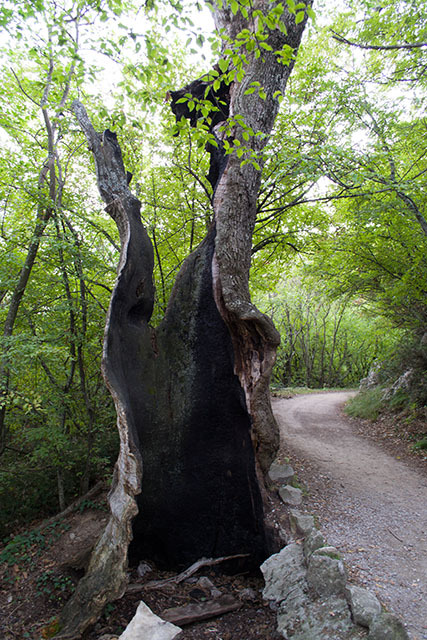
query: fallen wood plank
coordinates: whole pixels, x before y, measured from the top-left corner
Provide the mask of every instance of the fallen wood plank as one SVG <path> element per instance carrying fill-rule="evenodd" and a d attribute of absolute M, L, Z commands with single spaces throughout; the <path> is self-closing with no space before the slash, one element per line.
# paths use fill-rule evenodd
<path fill-rule="evenodd" d="M 162 612 L 161 618 L 176 625 L 182 626 L 196 622 L 206 620 L 241 608 L 241 602 L 230 595 L 226 594 L 212 600 L 200 603 L 192 603 L 188 605 L 181 606 L 168 609 Z"/>

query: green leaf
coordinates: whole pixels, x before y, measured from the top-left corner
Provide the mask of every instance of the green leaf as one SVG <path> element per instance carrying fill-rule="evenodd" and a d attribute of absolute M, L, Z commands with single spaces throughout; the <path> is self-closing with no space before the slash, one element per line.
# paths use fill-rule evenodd
<path fill-rule="evenodd" d="M 316 14 L 312 7 L 310 5 L 306 7 L 306 10 L 307 14 L 312 21 L 314 22 L 316 19 Z"/>
<path fill-rule="evenodd" d="M 224 73 L 227 71 L 229 64 L 229 60 L 224 58 L 223 58 L 218 61 L 218 64 L 222 72 Z"/>
<path fill-rule="evenodd" d="M 294 0 L 287 0 L 288 9 L 291 14 L 295 14 L 296 11 L 295 4 Z"/>

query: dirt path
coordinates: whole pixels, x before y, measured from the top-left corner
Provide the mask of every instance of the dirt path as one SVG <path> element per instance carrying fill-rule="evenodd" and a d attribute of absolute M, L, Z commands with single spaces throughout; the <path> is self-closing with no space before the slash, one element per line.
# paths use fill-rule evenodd
<path fill-rule="evenodd" d="M 413 640 L 427 640 L 427 490 L 426 476 L 417 468 L 388 454 L 378 445 L 358 434 L 342 413 L 342 404 L 352 395 L 346 391 L 300 396 L 289 399 L 273 399 L 273 409 L 280 426 L 282 439 L 281 458 L 288 457 L 298 473 L 299 480 L 307 487 L 309 494 L 305 500 L 305 509 L 318 516 L 320 527 L 329 543 L 339 548 L 343 555 L 352 579 L 376 593 L 387 609 L 399 615 L 406 625 Z"/>

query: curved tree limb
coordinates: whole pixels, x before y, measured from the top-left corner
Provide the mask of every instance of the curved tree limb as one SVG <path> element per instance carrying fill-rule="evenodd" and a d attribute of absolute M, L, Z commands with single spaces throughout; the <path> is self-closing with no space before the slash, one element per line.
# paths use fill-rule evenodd
<path fill-rule="evenodd" d="M 335 31 L 331 30 L 332 36 L 335 40 L 343 44 L 353 46 L 361 49 L 368 50 L 393 51 L 391 50 L 410 50 L 420 48 L 427 47 L 427 42 L 415 43 L 403 43 L 395 45 L 367 45 L 359 43 L 349 40 Z"/>

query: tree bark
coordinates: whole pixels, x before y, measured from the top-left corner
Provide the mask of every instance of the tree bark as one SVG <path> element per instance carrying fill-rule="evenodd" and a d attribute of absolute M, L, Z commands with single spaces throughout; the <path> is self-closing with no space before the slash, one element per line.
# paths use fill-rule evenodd
<path fill-rule="evenodd" d="M 236 155 L 226 156 L 223 147 L 212 155 L 210 177 L 214 191 L 213 204 L 215 219 L 203 242 L 185 261 L 178 276 L 163 321 L 155 330 L 149 325 L 154 299 L 152 246 L 140 218 L 140 202 L 130 193 L 116 135 L 107 130 L 101 135 L 94 130 L 81 103 L 74 102 L 74 111 L 94 155 L 99 191 L 120 231 L 121 251 L 117 281 L 110 304 L 105 331 L 103 373 L 116 405 L 121 446 L 110 497 L 112 515 L 106 530 L 96 548 L 87 573 L 61 615 L 61 639 L 78 638 L 85 628 L 96 620 L 106 603 L 121 596 L 125 592 L 128 551 L 132 560 L 149 557 L 167 568 L 183 567 L 203 556 L 214 557 L 243 554 L 245 566 L 257 566 L 273 549 L 264 521 L 263 498 L 266 494 L 263 477 L 275 455 L 279 439 L 270 404 L 268 385 L 279 337 L 271 321 L 251 304 L 248 284 L 252 240 L 261 170 L 250 163 L 242 167 Z M 229 115 L 241 114 L 248 125 L 261 134 L 247 143 L 260 155 L 277 115 L 278 104 L 273 94 L 284 89 L 293 65 L 282 66 L 274 53 L 287 43 L 296 53 L 306 20 L 296 25 L 294 16 L 285 13 L 286 35 L 274 28 L 267 37 L 273 52 L 249 57 L 243 82 L 232 82 L 229 88 Z M 231 39 L 251 22 L 226 9 L 216 12 L 218 29 L 225 26 Z M 251 81 L 260 81 L 268 98 L 244 94 Z M 257 2 L 254 7 L 269 12 L 272 2 Z M 242 139 L 242 131 L 236 126 L 234 136 Z"/>
<path fill-rule="evenodd" d="M 216 187 L 213 205 L 217 231 L 214 259 L 214 288 L 217 305 L 229 328 L 233 341 L 236 362 L 235 367 L 245 393 L 247 406 L 252 420 L 252 438 L 260 476 L 266 474 L 279 445 L 279 434 L 271 409 L 269 391 L 269 381 L 280 337 L 271 320 L 257 309 L 251 302 L 248 286 L 253 232 L 255 224 L 257 199 L 261 180 L 261 170 L 250 163 L 242 166 L 241 161 L 236 155 L 231 155 Z M 272 130 L 278 111 L 279 103 L 276 96 L 277 92 L 284 93 L 288 79 L 294 65 L 294 58 L 286 65 L 279 63 L 276 53 L 286 46 L 291 48 L 295 58 L 306 22 L 306 17 L 297 25 L 294 16 L 285 10 L 281 21 L 285 28 L 286 34 L 277 29 L 271 30 L 266 41 L 272 51 L 264 50 L 258 59 L 254 54 L 245 69 L 245 76 L 241 82 L 233 82 L 230 88 L 230 116 L 241 115 L 245 123 L 257 134 L 246 143 L 257 156 L 258 162 L 262 167 L 262 151 Z M 238 11 L 234 17 L 229 6 L 215 12 L 216 27 L 232 39 L 243 29 L 248 27 L 248 23 Z M 274 3 L 259 0 L 253 4 L 253 11 L 259 10 L 266 14 L 274 7 Z M 265 100 L 256 92 L 245 94 L 253 81 L 259 82 L 266 95 Z M 234 136 L 243 144 L 242 129 L 236 126 Z"/>

